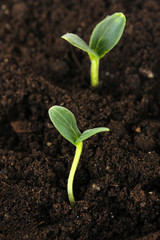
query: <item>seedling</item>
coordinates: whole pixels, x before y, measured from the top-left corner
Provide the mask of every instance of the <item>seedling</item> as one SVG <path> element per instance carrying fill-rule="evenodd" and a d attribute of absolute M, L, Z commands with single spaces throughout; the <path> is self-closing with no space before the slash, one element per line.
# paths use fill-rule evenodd
<path fill-rule="evenodd" d="M 107 17 L 99 23 L 96 26 L 93 30 L 90 40 L 89 45 L 82 39 L 78 36 L 77 35 L 72 33 L 68 33 L 63 35 L 62 38 L 66 40 L 74 46 L 88 53 L 91 63 L 91 85 L 96 88 L 99 84 L 99 62 L 101 58 L 103 58 L 106 53 L 107 53 L 117 44 L 121 37 L 126 23 L 126 19 L 123 13 L 115 13 L 112 15 Z"/>
<path fill-rule="evenodd" d="M 80 131 L 77 126 L 77 123 L 75 118 L 72 112 L 65 108 L 64 107 L 55 105 L 56 106 L 52 106 L 49 110 L 49 116 L 52 122 L 55 127 L 65 139 L 66 139 L 76 146 L 76 150 L 74 158 L 69 175 L 67 186 L 68 197 L 71 205 L 73 208 L 75 205 L 75 200 L 73 192 L 73 182 L 75 174 L 81 154 L 82 151 L 83 141 L 96 134 L 100 132 L 109 131 L 109 129 L 104 127 L 100 127 L 92 129 L 87 130 L 82 133 Z"/>

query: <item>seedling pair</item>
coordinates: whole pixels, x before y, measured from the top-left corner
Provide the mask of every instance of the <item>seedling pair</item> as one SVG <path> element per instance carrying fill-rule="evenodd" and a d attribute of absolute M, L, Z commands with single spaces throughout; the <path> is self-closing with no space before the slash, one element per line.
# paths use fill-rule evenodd
<path fill-rule="evenodd" d="M 96 88 L 99 84 L 99 76 L 98 78 L 99 70 L 99 62 L 102 57 L 107 53 L 117 44 L 121 37 L 125 26 L 126 21 L 125 16 L 121 13 L 116 13 L 107 17 L 102 21 L 96 25 L 91 35 L 90 41 L 88 46 L 78 35 L 72 33 L 68 33 L 62 36 L 62 37 L 73 45 L 86 52 L 87 52 L 91 61 L 91 85 Z M 59 106 L 54 106 L 49 109 L 49 115 L 51 120 L 53 124 L 60 133 L 60 134 L 74 145 L 75 145 L 76 149 L 75 155 L 69 175 L 67 186 L 68 196 L 71 206 L 74 207 L 75 205 L 75 200 L 73 192 L 73 182 L 75 174 L 82 151 L 83 141 L 87 139 L 95 134 L 100 132 L 109 131 L 109 128 L 101 127 L 87 130 L 81 133 L 77 126 L 76 120 L 73 114 L 67 109 L 63 107 Z"/>
<path fill-rule="evenodd" d="M 76 146 L 76 150 L 74 158 L 71 169 L 69 175 L 67 187 L 68 195 L 69 200 L 72 207 L 76 206 L 75 205 L 75 200 L 73 192 L 73 182 L 75 174 L 81 154 L 82 151 L 83 141 L 96 134 L 100 132 L 109 131 L 109 129 L 104 127 L 100 127 L 92 129 L 87 130 L 82 133 L 80 131 L 77 126 L 77 123 L 75 118 L 72 112 L 65 108 L 64 107 L 55 105 L 49 109 L 49 116 L 53 124 L 63 137 L 72 143 L 72 144 Z"/>
<path fill-rule="evenodd" d="M 126 22 L 126 19 L 123 13 L 116 13 L 114 14 L 106 17 L 106 18 L 96 25 L 96 27 L 94 28 L 90 38 L 89 45 L 82 39 L 78 36 L 77 35 L 72 33 L 68 33 L 62 36 L 62 38 L 66 40 L 74 46 L 88 53 L 91 63 L 91 85 L 96 88 L 99 84 L 99 63 L 100 59 L 104 57 L 106 53 L 107 53 L 117 44 L 121 37 L 123 33 Z"/>

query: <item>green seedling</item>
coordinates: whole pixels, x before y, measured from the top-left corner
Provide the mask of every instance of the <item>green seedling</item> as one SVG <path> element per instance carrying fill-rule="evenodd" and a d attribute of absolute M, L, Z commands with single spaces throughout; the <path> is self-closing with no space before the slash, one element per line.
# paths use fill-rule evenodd
<path fill-rule="evenodd" d="M 75 174 L 81 154 L 82 151 L 83 141 L 96 134 L 100 132 L 109 131 L 109 129 L 104 127 L 100 127 L 92 129 L 87 130 L 82 133 L 80 131 L 77 126 L 77 123 L 75 118 L 72 112 L 65 108 L 64 107 L 55 105 L 56 106 L 52 106 L 49 110 L 49 116 L 53 124 L 63 137 L 69 141 L 74 145 L 76 146 L 76 150 L 74 158 L 69 175 L 67 186 L 68 197 L 71 205 L 73 208 L 75 205 L 75 200 L 73 192 L 73 182 Z"/>
<path fill-rule="evenodd" d="M 107 17 L 99 23 L 96 26 L 93 30 L 92 34 L 91 35 L 89 45 L 82 39 L 78 36 L 77 35 L 72 33 L 68 33 L 63 35 L 62 38 L 66 40 L 74 46 L 88 53 L 91 63 L 91 85 L 96 88 L 99 84 L 99 62 L 101 58 L 103 58 L 106 53 L 107 53 L 117 44 L 121 37 L 123 33 L 126 22 L 126 19 L 123 13 L 115 13 L 112 15 Z"/>

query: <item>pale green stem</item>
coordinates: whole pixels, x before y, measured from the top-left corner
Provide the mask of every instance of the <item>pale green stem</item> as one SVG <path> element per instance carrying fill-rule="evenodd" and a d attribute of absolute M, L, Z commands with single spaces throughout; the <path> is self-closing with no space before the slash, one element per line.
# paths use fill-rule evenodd
<path fill-rule="evenodd" d="M 91 84 L 93 87 L 97 87 L 99 84 L 99 60 L 98 58 L 95 58 L 91 59 Z"/>
<path fill-rule="evenodd" d="M 71 206 L 74 207 L 75 205 L 75 201 L 73 191 L 73 183 L 74 177 L 78 164 L 81 154 L 82 150 L 83 143 L 81 142 L 79 142 L 76 146 L 76 150 L 74 158 L 70 172 L 67 185 L 68 196 Z"/>

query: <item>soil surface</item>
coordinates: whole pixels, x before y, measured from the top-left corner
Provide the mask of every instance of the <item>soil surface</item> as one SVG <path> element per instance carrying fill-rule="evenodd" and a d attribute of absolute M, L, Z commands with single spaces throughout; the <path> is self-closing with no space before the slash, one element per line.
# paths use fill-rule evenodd
<path fill-rule="evenodd" d="M 0 240 L 54 240 L 156 240 L 160 239 L 160 64 L 160 0 L 137 0 L 133 1 L 121 0 L 70 0 L 66 1 L 58 0 L 23 0 L 0 0 L 0 7 Z M 67 32 L 76 33 L 88 42 L 93 28 L 97 23 L 108 15 L 121 11 L 126 15 L 127 23 L 124 34 L 116 47 L 100 61 L 100 86 L 97 90 L 90 88 L 90 62 L 87 54 L 71 46 L 60 37 Z M 52 125 L 48 116 L 48 109 L 54 104 L 64 106 L 71 110 L 76 117 L 79 128 L 82 132 L 89 128 L 104 126 L 110 128 L 110 132 L 97 134 L 84 142 L 83 151 L 74 181 L 74 192 L 77 203 L 74 209 L 70 207 L 67 196 L 66 185 L 75 150 L 74 146 L 63 138 Z"/>

